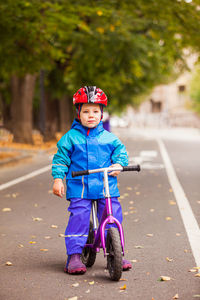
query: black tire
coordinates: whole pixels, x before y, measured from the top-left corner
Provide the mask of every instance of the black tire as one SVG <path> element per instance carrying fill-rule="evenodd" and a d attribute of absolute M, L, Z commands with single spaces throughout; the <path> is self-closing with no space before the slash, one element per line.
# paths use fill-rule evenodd
<path fill-rule="evenodd" d="M 107 258 L 107 265 L 111 279 L 114 281 L 119 281 L 120 277 L 121 279 L 122 271 L 122 251 L 121 242 L 118 230 L 118 229 L 113 227 L 108 229 L 106 245 L 108 255 Z"/>
<path fill-rule="evenodd" d="M 94 252 L 92 248 L 86 247 L 85 247 L 82 252 L 81 258 L 84 265 L 85 263 L 86 267 L 92 267 L 95 262 L 96 258 L 96 252 Z M 93 225 L 91 221 L 90 220 L 90 225 L 88 237 L 87 242 L 87 244 L 92 244 L 94 242 L 94 238 Z"/>

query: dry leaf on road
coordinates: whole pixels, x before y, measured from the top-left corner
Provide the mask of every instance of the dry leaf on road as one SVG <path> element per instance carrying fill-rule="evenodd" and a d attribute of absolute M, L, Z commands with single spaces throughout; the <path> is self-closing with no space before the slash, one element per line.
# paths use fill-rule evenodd
<path fill-rule="evenodd" d="M 125 289 L 127 288 L 125 284 L 124 286 L 120 287 L 120 290 L 127 290 Z"/>
<path fill-rule="evenodd" d="M 33 221 L 42 221 L 43 219 L 39 217 L 32 217 Z"/>
<path fill-rule="evenodd" d="M 13 265 L 12 262 L 8 261 L 4 264 L 7 266 L 12 266 Z"/>
<path fill-rule="evenodd" d="M 177 294 L 172 298 L 175 299 L 179 299 L 179 295 Z"/>
<path fill-rule="evenodd" d="M 78 287 L 79 285 L 79 283 L 76 283 L 72 284 L 72 287 Z"/>
<path fill-rule="evenodd" d="M 3 207 L 2 212 L 10 212 L 11 210 L 11 208 L 4 208 Z"/>
<path fill-rule="evenodd" d="M 170 281 L 172 279 L 170 277 L 166 276 L 160 276 L 159 281 Z"/>
<path fill-rule="evenodd" d="M 58 226 L 56 225 L 51 225 L 51 228 L 58 228 Z"/>

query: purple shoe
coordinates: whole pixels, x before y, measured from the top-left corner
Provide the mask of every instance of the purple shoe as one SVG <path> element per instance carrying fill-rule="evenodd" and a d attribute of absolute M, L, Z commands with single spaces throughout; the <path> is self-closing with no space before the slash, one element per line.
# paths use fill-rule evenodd
<path fill-rule="evenodd" d="M 123 271 L 126 271 L 132 268 L 132 265 L 130 261 L 123 259 L 122 263 Z"/>
<path fill-rule="evenodd" d="M 68 260 L 65 268 L 64 271 L 70 274 L 84 274 L 86 271 L 86 266 L 82 263 L 80 258 L 81 254 L 72 254 L 69 258 Z"/>

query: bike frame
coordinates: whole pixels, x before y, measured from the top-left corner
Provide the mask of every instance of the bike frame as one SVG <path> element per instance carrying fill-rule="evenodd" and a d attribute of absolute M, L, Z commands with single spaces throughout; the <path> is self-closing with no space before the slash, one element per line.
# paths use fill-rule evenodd
<path fill-rule="evenodd" d="M 92 213 L 93 223 L 94 239 L 94 243 L 92 244 L 86 244 L 85 247 L 88 247 L 93 249 L 93 251 L 98 252 L 99 252 L 101 247 L 102 249 L 103 247 L 104 257 L 107 255 L 106 250 L 105 233 L 106 225 L 109 224 L 116 224 L 118 229 L 121 241 L 122 253 L 124 257 L 124 236 L 123 229 L 121 224 L 117 219 L 113 217 L 112 207 L 112 203 L 109 190 L 108 176 L 108 172 L 115 171 L 122 171 L 122 167 L 112 168 L 114 167 L 111 167 L 107 168 L 102 168 L 100 169 L 88 170 L 88 174 L 104 172 L 104 185 L 106 194 L 105 197 L 105 205 L 99 225 L 98 229 L 97 226 L 96 218 L 95 205 L 95 199 L 92 203 Z"/>

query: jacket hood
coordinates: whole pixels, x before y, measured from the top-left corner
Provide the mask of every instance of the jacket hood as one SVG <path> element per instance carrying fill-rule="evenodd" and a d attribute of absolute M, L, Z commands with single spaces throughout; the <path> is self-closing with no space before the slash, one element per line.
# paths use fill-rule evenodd
<path fill-rule="evenodd" d="M 75 119 L 72 124 L 71 129 L 75 129 L 79 131 L 84 135 L 95 136 L 97 135 L 104 130 L 103 126 L 103 122 L 101 120 L 100 123 L 96 126 L 98 127 L 90 128 L 86 127 L 81 124 L 78 119 Z"/>

